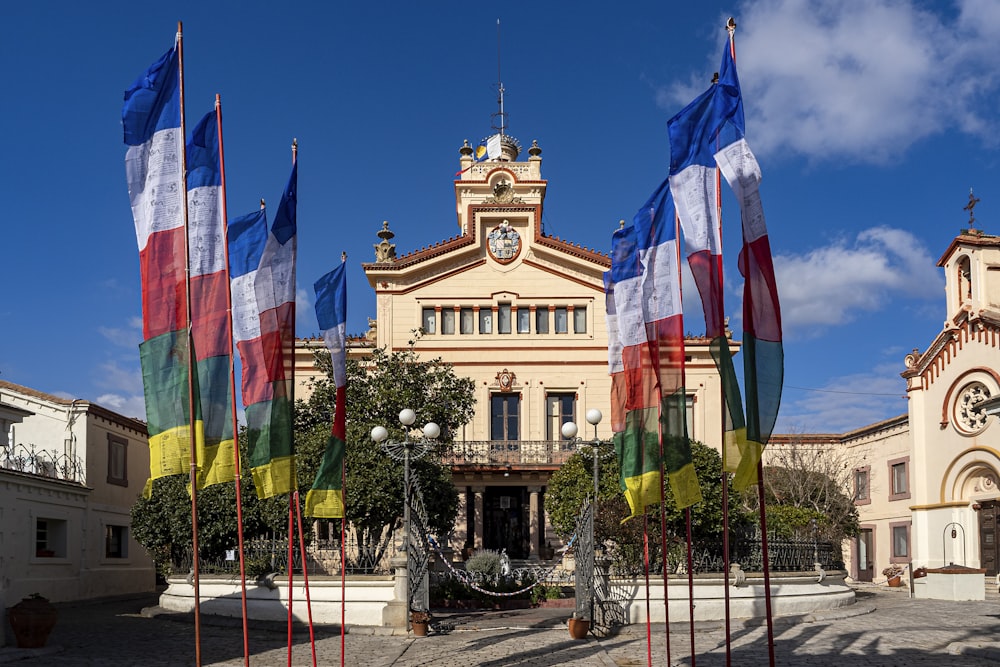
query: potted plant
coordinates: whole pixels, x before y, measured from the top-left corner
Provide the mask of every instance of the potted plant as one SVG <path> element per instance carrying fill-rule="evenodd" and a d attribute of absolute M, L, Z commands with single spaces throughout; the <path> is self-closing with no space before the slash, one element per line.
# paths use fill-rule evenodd
<path fill-rule="evenodd" d="M 888 586 L 893 587 L 897 587 L 901 586 L 901 576 L 903 572 L 903 568 L 897 564 L 893 564 L 883 570 L 882 573 L 887 579 Z"/>
<path fill-rule="evenodd" d="M 9 623 L 12 627 L 18 648 L 38 648 L 44 646 L 48 636 L 57 621 L 57 610 L 49 601 L 38 593 L 33 593 L 8 610 Z"/>
<path fill-rule="evenodd" d="M 431 618 L 430 612 L 426 611 L 411 610 L 410 620 L 412 631 L 415 636 L 427 636 L 428 629 Z"/>
<path fill-rule="evenodd" d="M 589 631 L 590 621 L 587 619 L 578 617 L 577 612 L 574 612 L 570 619 L 568 621 L 568 627 L 571 638 L 576 639 L 585 639 Z"/>

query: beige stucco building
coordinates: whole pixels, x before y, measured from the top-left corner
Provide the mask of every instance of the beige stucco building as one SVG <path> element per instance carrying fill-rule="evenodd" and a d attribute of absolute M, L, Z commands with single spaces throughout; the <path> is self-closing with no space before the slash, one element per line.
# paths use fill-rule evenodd
<path fill-rule="evenodd" d="M 434 239 L 398 239 L 408 251 L 398 253 L 388 221 L 376 230 L 375 261 L 362 264 L 378 302 L 366 336 L 353 340 L 348 353 L 364 355 L 373 345 L 399 351 L 413 344 L 418 354 L 440 357 L 476 382 L 476 415 L 457 437 L 451 465 L 461 508 L 452 547 L 505 548 L 513 558 L 537 558 L 559 543 L 546 517 L 545 500 L 548 479 L 576 446 L 559 435 L 562 422 L 576 421 L 585 440 L 595 437 L 583 416 L 592 407 L 606 415 L 596 430 L 600 439 L 610 439 L 610 392 L 602 273 L 611 265 L 607 255 L 546 234 L 542 224 L 547 181 L 542 177 L 542 149 L 533 141 L 524 160 L 517 139 L 500 134 L 501 153 L 490 161 L 477 162 L 467 141 L 459 152 L 459 174 L 454 181 L 455 220 L 443 215 Z M 921 352 L 915 349 L 900 366 L 910 396 L 908 413 L 843 434 L 775 435 L 776 445 L 804 439 L 814 447 L 834 450 L 851 466 L 844 490 L 854 496 L 861 518 L 861 535 L 844 545 L 844 559 L 852 578 L 876 582 L 889 563 L 934 567 L 952 562 L 997 573 L 999 556 L 996 529 L 1000 451 L 997 420 L 984 412 L 983 401 L 1000 396 L 1000 374 L 996 370 L 1000 331 L 1000 239 L 969 228 L 955 238 L 938 263 L 946 273 L 945 324 L 940 334 Z M 721 443 L 720 382 L 705 338 L 686 339 L 689 434 L 716 449 Z M 301 383 L 314 371 L 310 352 L 322 342 L 310 339 L 299 343 L 298 373 Z M 608 220 L 609 238 L 617 223 Z"/>
<path fill-rule="evenodd" d="M 592 441 L 596 433 L 583 417 L 593 407 L 605 415 L 596 432 L 601 439 L 610 440 L 610 393 L 603 274 L 611 264 L 607 255 L 546 234 L 542 224 L 547 181 L 542 176 L 542 151 L 534 142 L 523 160 L 517 139 L 503 134 L 499 159 L 477 163 L 468 142 L 459 151 L 460 174 L 454 182 L 456 219 L 442 215 L 436 242 L 416 238 L 406 245 L 420 249 L 399 254 L 388 221 L 376 230 L 375 261 L 362 265 L 377 299 L 377 313 L 367 338 L 354 340 L 349 353 L 362 354 L 371 345 L 397 351 L 411 346 L 423 357 L 440 357 L 454 366 L 456 374 L 476 381 L 476 414 L 457 436 L 451 461 L 460 510 L 451 546 L 460 552 L 464 547 L 505 549 L 512 558 L 535 559 L 561 544 L 546 517 L 545 498 L 549 477 L 578 446 L 560 435 L 562 423 L 576 421 L 582 438 Z M 705 338 L 687 340 L 688 426 L 693 438 L 720 447 L 719 381 Z M 310 352 L 320 341 L 302 340 L 297 370 L 301 387 L 312 371 Z M 619 221 L 609 220 L 608 239 Z"/>
<path fill-rule="evenodd" d="M 132 536 L 130 510 L 150 473 L 146 424 L 86 401 L 66 399 L 0 380 L 0 588 L 0 608 L 13 605 L 25 596 L 36 592 L 56 602 L 153 591 L 156 575 L 151 558 Z"/>

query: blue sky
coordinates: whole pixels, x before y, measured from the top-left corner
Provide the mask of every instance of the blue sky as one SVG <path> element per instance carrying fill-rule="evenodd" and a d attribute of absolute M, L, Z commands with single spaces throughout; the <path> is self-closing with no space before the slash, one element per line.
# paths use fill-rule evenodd
<path fill-rule="evenodd" d="M 47 392 L 92 400 L 132 416 L 144 416 L 137 346 L 141 339 L 138 254 L 125 182 L 120 117 L 123 90 L 171 45 L 178 20 L 183 20 L 188 127 L 222 95 L 230 217 L 253 210 L 263 196 L 273 208 L 289 175 L 291 139 L 299 138 L 299 336 L 316 334 L 311 283 L 349 253 L 349 333 L 363 333 L 376 304 L 359 264 L 370 261 L 382 221 L 389 220 L 400 254 L 457 234 L 453 181 L 461 145 L 490 135 L 490 114 L 496 110 L 497 18 L 502 20 L 502 70 L 509 132 L 527 146 L 537 138 L 548 183 L 544 223 L 546 232 L 607 253 L 618 219 L 629 219 L 666 174 L 669 157 L 665 122 L 707 85 L 720 60 L 728 15 L 737 19 L 737 61 L 747 115 L 747 139 L 763 167 L 762 195 L 779 284 L 785 328 L 786 384 L 778 428 L 781 432 L 842 432 L 906 412 L 902 357 L 913 348 L 925 349 L 945 321 L 943 275 L 934 263 L 969 219 L 963 208 L 975 187 L 977 227 L 1000 234 L 1000 166 L 995 127 L 1000 85 L 994 38 L 1000 31 L 1000 4 L 992 0 L 925 1 L 889 0 L 774 0 L 731 2 L 536 2 L 490 3 L 61 2 L 42 1 L 5 5 L 0 50 L 6 159 L 0 165 L 0 191 L 8 207 L 0 253 L 5 292 L 0 304 L 0 378 Z M 735 202 L 724 201 L 727 307 L 739 336 L 740 279 L 734 266 L 740 238 Z M 692 316 L 687 329 L 701 334 L 701 323 Z"/>

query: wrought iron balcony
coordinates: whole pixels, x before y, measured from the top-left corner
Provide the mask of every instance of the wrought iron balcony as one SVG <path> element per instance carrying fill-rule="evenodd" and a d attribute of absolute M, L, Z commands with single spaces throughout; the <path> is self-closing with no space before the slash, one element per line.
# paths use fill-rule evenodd
<path fill-rule="evenodd" d="M 63 454 L 58 454 L 46 449 L 38 449 L 33 445 L 28 446 L 17 444 L 0 448 L 0 469 L 13 471 L 58 480 L 86 484 L 85 465 L 81 459 Z"/>
<path fill-rule="evenodd" d="M 560 466 L 578 449 L 571 440 L 543 441 L 509 440 L 492 440 L 490 441 L 474 441 L 456 442 L 449 448 L 443 448 L 438 452 L 442 463 L 457 466 L 495 466 L 517 465 Z"/>

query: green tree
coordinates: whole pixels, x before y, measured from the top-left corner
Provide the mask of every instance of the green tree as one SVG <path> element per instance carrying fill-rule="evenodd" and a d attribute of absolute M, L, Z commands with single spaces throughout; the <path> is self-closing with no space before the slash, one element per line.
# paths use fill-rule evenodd
<path fill-rule="evenodd" d="M 475 404 L 473 380 L 456 376 L 453 367 L 439 359 L 421 360 L 413 348 L 395 352 L 375 349 L 367 359 L 349 359 L 347 363 L 347 402 L 346 507 L 347 517 L 357 532 L 360 557 L 367 562 L 377 562 L 383 557 L 395 530 L 401 526 L 403 513 L 403 464 L 387 455 L 369 436 L 374 426 L 386 427 L 391 442 L 401 442 L 405 434 L 397 416 L 404 407 L 414 410 L 417 416 L 416 427 L 432 421 L 440 426 L 441 434 L 433 451 L 419 460 L 411 461 L 411 473 L 420 486 L 431 530 L 442 539 L 451 532 L 458 509 L 457 495 L 451 480 L 450 467 L 441 463 L 436 453 L 448 450 L 458 430 L 472 418 Z M 319 442 L 325 443 L 334 412 L 336 391 L 332 381 L 330 358 L 325 350 L 316 354 L 317 366 L 323 374 L 313 381 L 308 402 L 297 402 L 296 429 L 310 449 Z"/>
<path fill-rule="evenodd" d="M 629 515 L 629 508 L 620 490 L 618 465 L 614 456 L 609 454 L 610 446 L 606 445 L 600 460 L 599 489 L 598 497 L 599 509 L 595 523 L 595 542 L 609 546 L 617 568 L 624 572 L 636 572 L 642 569 L 644 519 L 639 517 L 623 522 Z M 546 508 L 558 533 L 565 538 L 576 530 L 576 518 L 586 497 L 593 495 L 593 455 L 588 448 L 574 455 L 551 477 L 546 498 Z M 697 441 L 691 441 L 692 455 L 704 501 L 691 507 L 693 541 L 718 539 L 722 534 L 722 462 L 719 453 Z M 668 550 L 673 554 L 686 540 L 686 517 L 683 509 L 678 509 L 668 484 L 664 488 L 664 516 L 667 534 Z M 645 527 L 648 534 L 651 561 L 659 561 L 662 548 L 659 505 L 650 508 Z M 744 526 L 748 518 L 736 494 L 729 493 L 730 526 Z"/>
<path fill-rule="evenodd" d="M 819 540 L 838 544 L 844 539 L 857 535 L 860 529 L 858 512 L 853 499 L 853 472 L 856 466 L 849 457 L 857 455 L 839 446 L 823 446 L 793 438 L 788 442 L 770 444 L 765 451 L 764 481 L 766 514 L 769 531 L 782 537 Z M 756 515 L 759 504 L 758 489 L 754 487 L 743 495 L 743 505 Z"/>
<path fill-rule="evenodd" d="M 192 542 L 191 500 L 187 490 L 188 476 L 176 475 L 154 480 L 150 499 L 139 497 L 131 510 L 131 529 L 138 543 L 148 550 L 154 558 L 158 572 L 163 576 L 171 575 L 173 566 L 189 558 Z M 219 484 L 199 490 L 197 496 L 200 558 L 213 560 L 221 559 L 227 550 L 235 548 L 238 544 L 235 484 Z M 284 535 L 287 530 L 288 502 L 286 496 L 262 500 L 257 499 L 250 472 L 246 465 L 247 457 L 244 438 L 241 432 L 241 493 L 243 501 L 244 534 L 247 538 L 270 535 Z"/>

